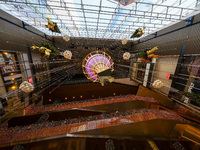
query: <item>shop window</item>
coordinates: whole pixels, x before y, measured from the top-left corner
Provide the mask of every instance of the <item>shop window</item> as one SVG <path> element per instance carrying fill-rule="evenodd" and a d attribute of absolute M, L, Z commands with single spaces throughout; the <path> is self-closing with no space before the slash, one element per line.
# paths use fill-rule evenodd
<path fill-rule="evenodd" d="M 16 53 L 4 52 L 0 52 L 0 68 L 3 76 L 8 76 L 13 75 L 17 73 L 20 73 L 20 68 L 18 67 L 18 63 Z"/>

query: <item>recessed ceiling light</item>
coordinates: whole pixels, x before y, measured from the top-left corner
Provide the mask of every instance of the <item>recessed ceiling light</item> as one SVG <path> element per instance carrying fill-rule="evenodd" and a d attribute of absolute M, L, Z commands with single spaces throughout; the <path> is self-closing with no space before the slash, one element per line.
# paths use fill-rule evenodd
<path fill-rule="evenodd" d="M 16 86 L 13 86 L 10 88 L 15 89 L 16 89 Z"/>

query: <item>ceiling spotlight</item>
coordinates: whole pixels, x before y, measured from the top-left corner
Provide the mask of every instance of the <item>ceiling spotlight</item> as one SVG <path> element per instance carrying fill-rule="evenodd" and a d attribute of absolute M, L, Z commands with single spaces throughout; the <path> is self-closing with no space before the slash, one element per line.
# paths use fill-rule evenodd
<path fill-rule="evenodd" d="M 16 89 L 16 86 L 13 86 L 10 88 L 15 89 Z"/>

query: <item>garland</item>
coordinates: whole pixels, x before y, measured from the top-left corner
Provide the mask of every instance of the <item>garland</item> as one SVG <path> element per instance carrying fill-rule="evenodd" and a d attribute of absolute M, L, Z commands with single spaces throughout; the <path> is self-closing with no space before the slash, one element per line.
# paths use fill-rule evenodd
<path fill-rule="evenodd" d="M 48 25 L 45 25 L 47 29 L 48 27 L 50 31 L 51 30 L 53 32 L 61 33 L 57 25 L 57 23 L 51 21 L 50 18 L 47 17 L 48 23 Z"/>
<path fill-rule="evenodd" d="M 158 58 L 158 55 L 154 55 L 153 53 L 159 48 L 155 47 L 154 48 L 150 49 L 152 48 L 147 48 L 142 50 L 139 52 L 135 54 L 135 57 L 141 58 L 142 61 L 150 62 L 148 61 L 152 58 Z"/>
<path fill-rule="evenodd" d="M 141 37 L 143 34 L 143 30 L 147 27 L 142 27 L 144 28 L 139 28 L 135 30 L 135 31 L 130 38 Z"/>
<path fill-rule="evenodd" d="M 59 55 L 60 53 L 56 48 L 48 43 L 42 43 L 38 46 L 33 45 L 31 48 L 34 49 L 38 49 L 40 54 L 40 55 L 45 56 L 49 58 L 49 57 L 52 58 L 53 58 Z"/>

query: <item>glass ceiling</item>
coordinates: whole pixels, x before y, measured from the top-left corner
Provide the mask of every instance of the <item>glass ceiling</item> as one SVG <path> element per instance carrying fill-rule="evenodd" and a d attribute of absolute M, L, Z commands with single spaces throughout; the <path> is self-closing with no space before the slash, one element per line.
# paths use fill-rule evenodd
<path fill-rule="evenodd" d="M 60 36 L 63 35 L 68 35 L 72 37 L 87 37 L 92 38 L 115 39 L 121 39 L 125 38 L 129 39 L 132 34 L 137 28 L 145 26 L 144 34 L 143 36 L 153 33 L 172 24 L 185 19 L 190 16 L 194 13 L 199 13 L 198 4 L 199 6 L 199 0 L 128 0 L 66 0 L 0 0 L 0 8 L 5 11 L 25 22 L 43 32 L 48 35 Z M 58 33 L 52 32 L 44 26 L 48 24 L 47 17 L 51 17 L 51 21 L 56 22 L 62 34 Z"/>

